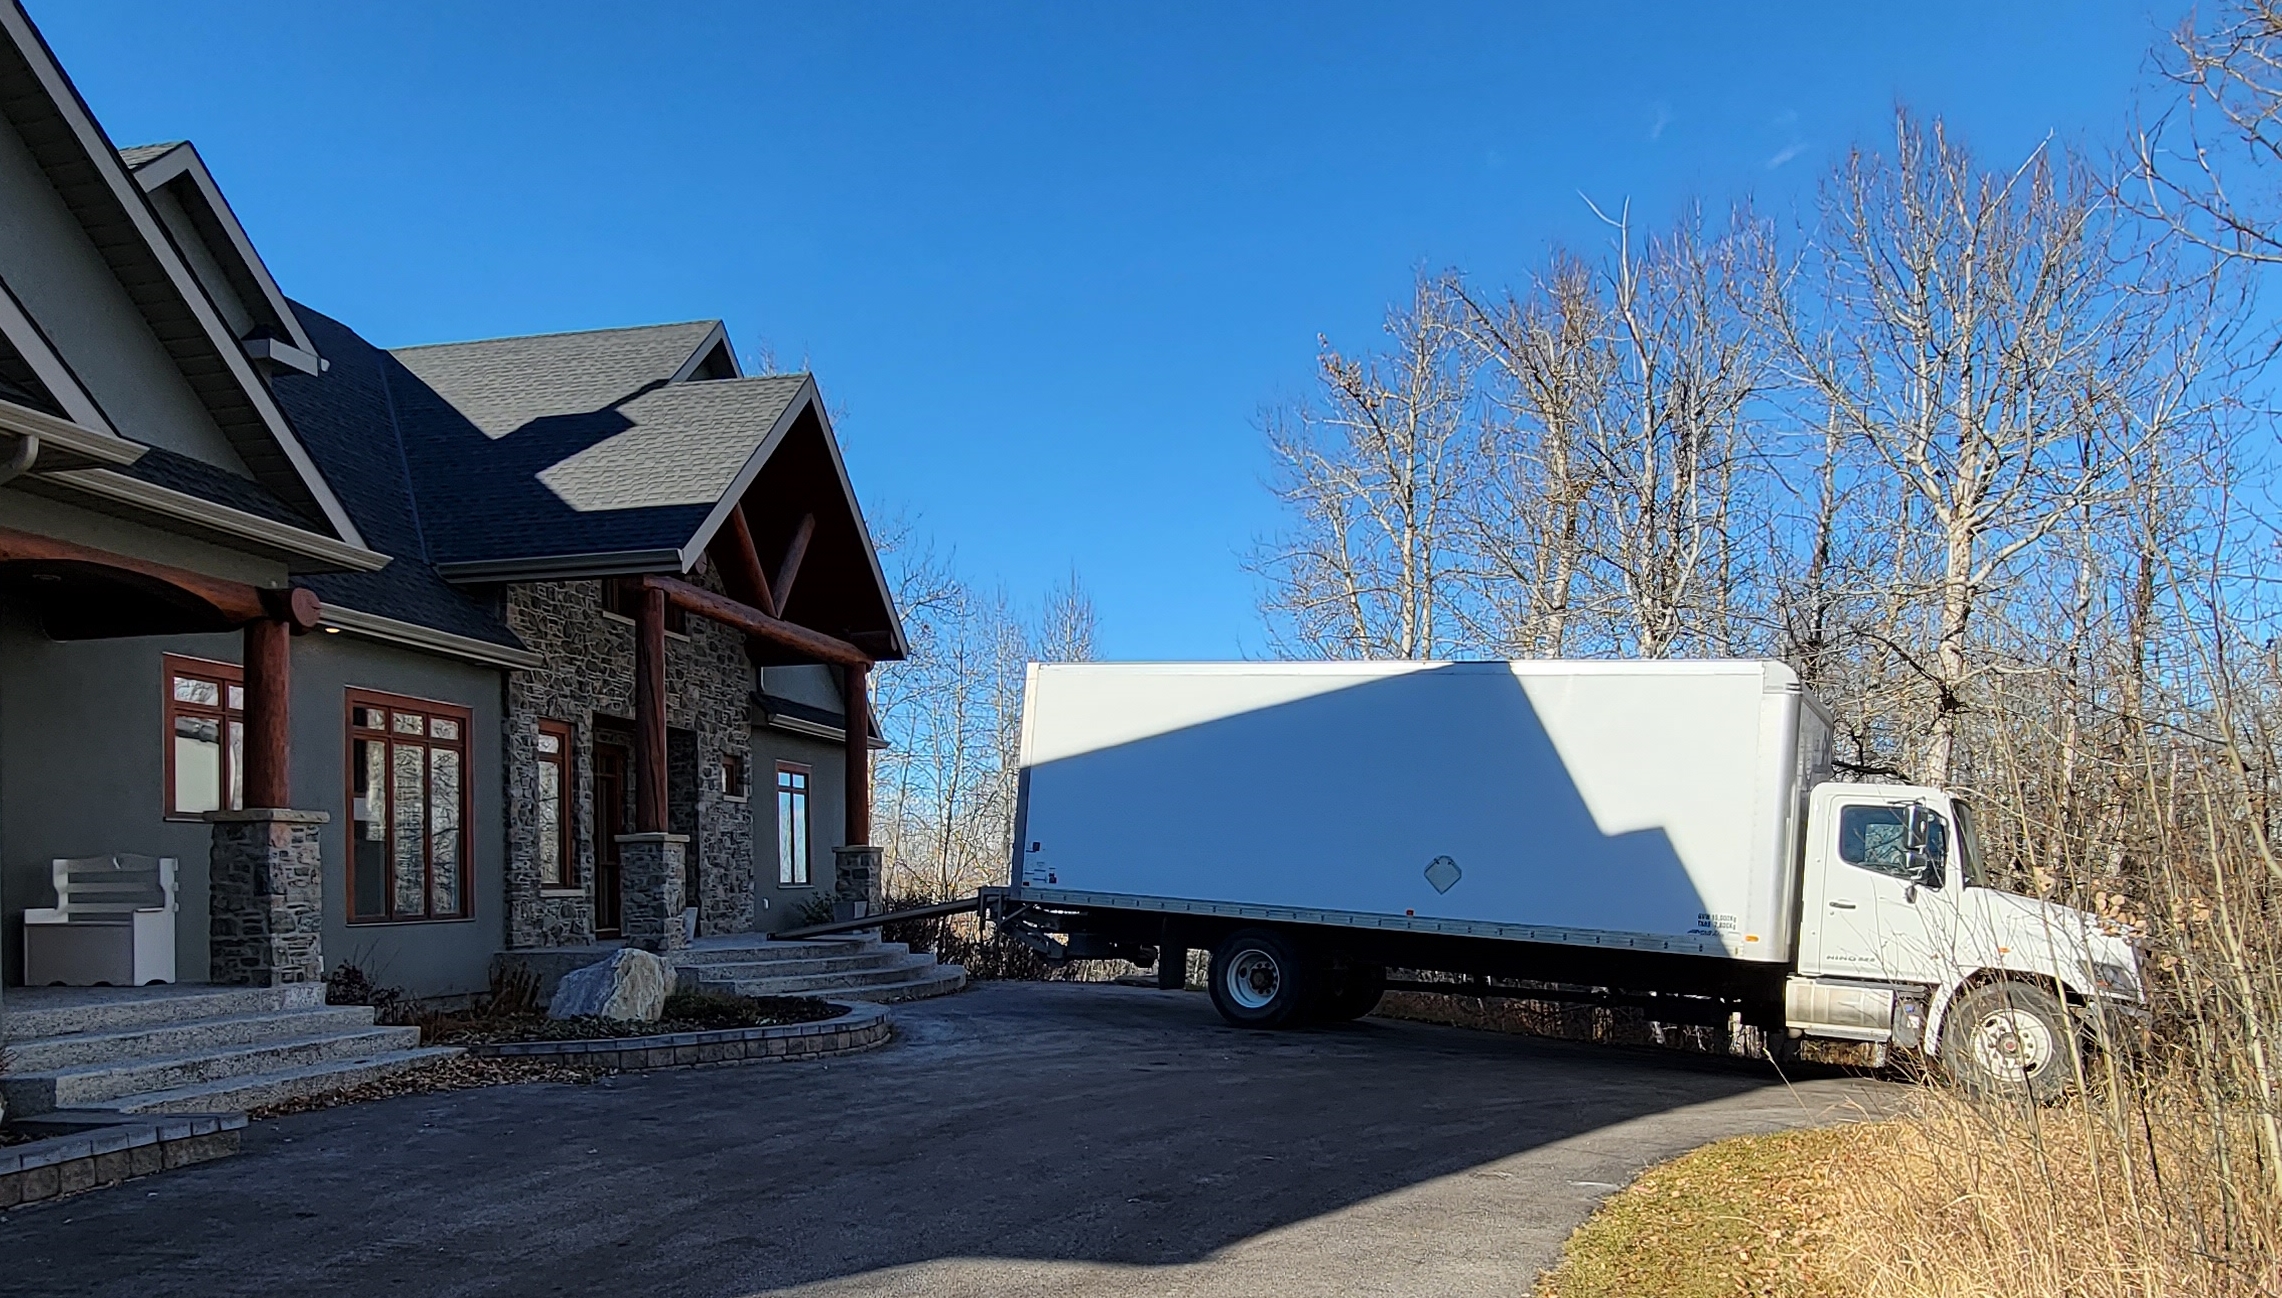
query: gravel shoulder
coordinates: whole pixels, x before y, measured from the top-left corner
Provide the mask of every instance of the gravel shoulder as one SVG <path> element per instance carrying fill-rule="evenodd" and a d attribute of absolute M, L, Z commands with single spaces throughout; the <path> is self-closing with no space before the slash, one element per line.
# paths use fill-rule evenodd
<path fill-rule="evenodd" d="M 1102 985 L 986 983 L 958 996 L 896 1007 L 899 1041 L 869 1053 L 821 1063 L 736 1065 L 402 1097 L 256 1123 L 240 1157 L 0 1216 L 12 1284 L 40 1294 L 229 1294 L 296 1288 L 343 1294 L 501 1295 L 624 1292 L 665 1295 L 834 1294 L 1462 1294 L 1523 1291 L 1597 1202 L 1647 1166 L 1719 1137 L 1850 1120 L 1885 1108 L 1900 1088 L 1831 1075 L 1789 1084 L 1761 1065 L 1382 1021 L 1269 1035 L 1224 1028 L 1201 995 Z"/>

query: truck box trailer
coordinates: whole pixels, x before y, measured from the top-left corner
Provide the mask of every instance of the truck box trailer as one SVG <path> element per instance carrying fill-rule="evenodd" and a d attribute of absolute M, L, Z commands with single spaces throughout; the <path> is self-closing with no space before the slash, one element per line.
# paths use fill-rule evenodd
<path fill-rule="evenodd" d="M 1169 970 L 1190 946 L 1211 949 L 1213 1001 L 1231 1022 L 1268 1027 L 1363 1014 L 1376 1002 L 1388 969 L 1530 982 L 1533 994 L 1636 1003 L 1661 1020 L 1748 1022 L 1783 1040 L 1819 1036 L 1943 1052 L 1983 1085 L 2050 1090 L 2087 1006 L 2139 1000 L 2137 961 L 2124 934 L 2084 913 L 1995 890 L 1981 879 L 1968 805 L 1940 789 L 1834 782 L 1831 717 L 1784 664 L 1772 661 L 1303 662 L 1032 665 L 1026 682 L 1013 877 L 983 901 L 999 925 L 1057 958 L 1116 955 Z"/>

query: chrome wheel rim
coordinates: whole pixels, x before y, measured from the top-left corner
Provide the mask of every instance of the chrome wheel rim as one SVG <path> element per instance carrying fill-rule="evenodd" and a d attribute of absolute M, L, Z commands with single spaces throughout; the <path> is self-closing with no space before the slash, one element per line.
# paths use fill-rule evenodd
<path fill-rule="evenodd" d="M 1976 1024 L 1972 1037 L 1972 1051 L 1975 1063 L 1985 1075 L 2013 1084 L 2023 1084 L 2050 1064 L 2058 1053 L 2050 1028 L 2041 1017 L 2026 1011 L 2008 1008 L 1986 1013 Z"/>
<path fill-rule="evenodd" d="M 1254 948 L 1248 948 L 1236 954 L 1229 962 L 1223 981 L 1228 997 L 1240 1007 L 1251 1010 L 1264 1009 L 1273 1002 L 1281 986 L 1281 972 L 1277 961 L 1267 952 Z"/>

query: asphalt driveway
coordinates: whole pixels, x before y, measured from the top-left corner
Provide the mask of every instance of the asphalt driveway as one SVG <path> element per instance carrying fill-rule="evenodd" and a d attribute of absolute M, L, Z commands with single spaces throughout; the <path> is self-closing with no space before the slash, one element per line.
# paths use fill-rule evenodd
<path fill-rule="evenodd" d="M 1764 1066 L 1381 1021 L 1271 1035 L 1224 1028 L 1202 995 L 1101 985 L 984 984 L 956 997 L 895 1008 L 900 1039 L 871 1053 L 821 1063 L 740 1065 L 623 1076 L 590 1086 L 534 1085 L 405 1098 L 254 1124 L 238 1157 L 0 1215 L 0 1292 L 31 1294 L 745 1295 L 789 1291 L 818 1295 L 1461 1294 L 1522 1292 L 1596 1201 L 1647 1165 L 1719 1136 L 1849 1119 L 1888 1100 L 1890 1088 L 1841 1076 L 1786 1083 Z"/>

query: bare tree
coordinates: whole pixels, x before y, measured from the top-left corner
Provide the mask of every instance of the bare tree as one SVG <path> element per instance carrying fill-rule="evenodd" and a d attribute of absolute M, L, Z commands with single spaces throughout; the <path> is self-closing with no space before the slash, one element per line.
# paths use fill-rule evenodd
<path fill-rule="evenodd" d="M 1390 313 L 1384 329 L 1392 345 L 1383 353 L 1351 357 L 1323 342 L 1319 359 L 1320 403 L 1310 402 L 1270 414 L 1267 437 L 1276 468 L 1274 489 L 1294 515 L 1289 530 L 1257 549 L 1253 564 L 1270 583 L 1265 608 L 1282 643 L 1326 657 L 1428 658 L 1441 651 L 1451 636 L 1445 606 L 1460 586 L 1451 556 L 1455 498 L 1463 490 L 1474 359 L 1457 325 L 1458 297 L 1449 280 L 1420 277 L 1410 306 Z"/>
<path fill-rule="evenodd" d="M 1458 286 L 1466 336 L 1485 358 L 1485 414 L 1475 452 L 1480 461 L 1459 506 L 1466 581 L 1474 598 L 1460 610 L 1469 640 L 1496 652 L 1528 657 L 1558 657 L 1570 651 L 1598 479 L 1590 470 L 1583 442 L 1614 381 L 1607 343 L 1610 325 L 1593 268 L 1572 256 L 1558 253 L 1526 297 L 1481 298 Z"/>
<path fill-rule="evenodd" d="M 1888 645 L 1931 689 L 1930 716 L 1918 770 L 1928 781 L 1946 780 L 1955 760 L 1959 720 L 1981 669 L 1969 641 L 1976 612 L 2026 553 L 2119 481 L 2118 473 L 2144 435 L 2118 382 L 2137 375 L 2150 317 L 2162 300 L 2136 291 L 2130 259 L 2114 249 L 2119 215 L 2087 176 L 2041 149 L 2014 172 L 1985 172 L 1937 120 L 1929 125 L 1900 112 L 1890 161 L 1856 150 L 1824 189 L 1811 296 L 1769 301 L 1792 380 L 1810 392 L 1847 439 L 1893 475 L 1905 498 L 1894 551 L 1900 618 L 1921 614 L 1928 634 L 1920 641 L 1896 625 Z"/>

